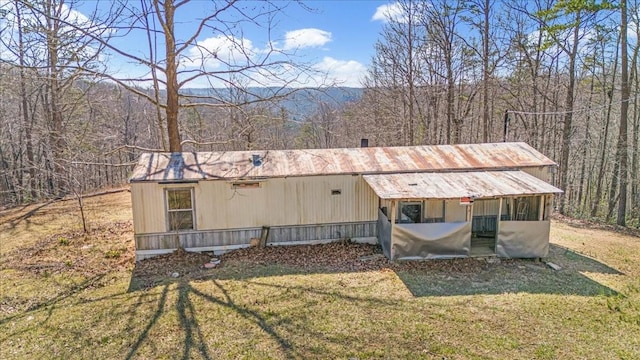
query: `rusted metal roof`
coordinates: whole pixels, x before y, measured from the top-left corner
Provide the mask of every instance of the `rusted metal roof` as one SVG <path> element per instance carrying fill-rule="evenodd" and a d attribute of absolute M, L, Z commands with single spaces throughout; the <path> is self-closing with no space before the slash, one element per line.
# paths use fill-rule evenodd
<path fill-rule="evenodd" d="M 367 175 L 363 176 L 364 180 L 368 183 L 380 198 L 387 199 L 446 199 L 468 197 L 484 198 L 488 197 L 562 193 L 561 190 L 537 178 L 522 171 L 476 171 L 474 172 L 452 172 L 397 174 Z"/>
<path fill-rule="evenodd" d="M 464 170 L 485 170 L 556 165 L 553 161 L 526 144 L 520 143 L 502 143 L 391 147 L 284 150 L 215 152 L 151 153 L 143 153 L 129 181 L 184 181 L 226 179 L 242 179 L 320 175 L 349 174 L 372 174 Z M 253 155 L 257 155 L 260 161 L 259 165 L 252 161 Z"/>

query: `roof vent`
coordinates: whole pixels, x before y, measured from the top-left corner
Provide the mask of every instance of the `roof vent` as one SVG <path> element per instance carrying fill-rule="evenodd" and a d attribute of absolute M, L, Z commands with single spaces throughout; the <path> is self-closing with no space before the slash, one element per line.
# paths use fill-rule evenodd
<path fill-rule="evenodd" d="M 252 161 L 253 165 L 257 167 L 257 166 L 261 166 L 263 161 L 261 159 L 259 154 L 252 154 Z"/>

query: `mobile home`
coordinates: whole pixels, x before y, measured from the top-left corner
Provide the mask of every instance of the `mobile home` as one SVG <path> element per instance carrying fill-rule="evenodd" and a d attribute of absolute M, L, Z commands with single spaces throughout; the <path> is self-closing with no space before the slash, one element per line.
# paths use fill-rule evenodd
<path fill-rule="evenodd" d="M 493 255 L 507 257 L 545 257 L 548 251 L 549 217 L 553 195 L 562 192 L 550 184 L 556 164 L 525 143 L 484 144 L 291 150 L 161 153 L 146 153 L 142 155 L 130 178 L 137 260 L 174 251 L 178 246 L 193 251 L 221 252 L 249 246 L 252 239 L 263 238 L 268 245 L 287 245 L 321 243 L 343 239 L 380 243 L 386 256 L 393 260 Z"/>

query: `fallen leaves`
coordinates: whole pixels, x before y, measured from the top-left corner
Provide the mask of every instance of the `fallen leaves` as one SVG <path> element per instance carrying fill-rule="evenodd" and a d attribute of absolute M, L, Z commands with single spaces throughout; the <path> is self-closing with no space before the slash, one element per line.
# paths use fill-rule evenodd
<path fill-rule="evenodd" d="M 4 256 L 2 268 L 9 268 L 39 275 L 44 274 L 53 274 L 67 272 L 78 274 L 88 277 L 119 270 L 127 270 L 132 267 L 135 254 L 134 244 L 131 240 L 132 230 L 132 221 L 120 221 L 98 224 L 94 224 L 87 234 L 79 230 L 51 235 L 40 240 L 31 246 L 16 249 Z"/>

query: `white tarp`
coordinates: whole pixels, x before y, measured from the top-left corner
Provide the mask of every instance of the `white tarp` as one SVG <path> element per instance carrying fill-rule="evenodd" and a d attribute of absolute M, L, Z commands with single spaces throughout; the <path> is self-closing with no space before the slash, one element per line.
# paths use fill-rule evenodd
<path fill-rule="evenodd" d="M 501 221 L 499 227 L 496 245 L 496 254 L 501 257 L 520 258 L 536 258 L 548 256 L 549 245 L 550 221 Z"/>
<path fill-rule="evenodd" d="M 378 212 L 377 231 L 378 241 L 382 248 L 384 254 L 387 258 L 391 257 L 390 253 L 391 235 L 391 224 L 389 220 L 379 208 Z"/>
<path fill-rule="evenodd" d="M 395 224 L 393 228 L 392 237 L 392 260 L 400 259 L 441 258 L 464 257 L 469 256 L 471 236 L 471 222 L 454 222 L 452 223 L 429 223 L 407 224 Z"/>

